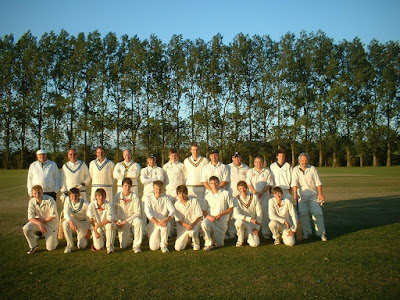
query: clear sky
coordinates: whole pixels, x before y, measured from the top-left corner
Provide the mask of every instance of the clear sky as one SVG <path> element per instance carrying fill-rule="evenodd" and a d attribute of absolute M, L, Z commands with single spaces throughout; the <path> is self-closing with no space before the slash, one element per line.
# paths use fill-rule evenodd
<path fill-rule="evenodd" d="M 277 41 L 287 32 L 299 33 L 302 29 L 308 32 L 315 32 L 320 29 L 337 42 L 344 39 L 353 40 L 357 35 L 366 45 L 374 38 L 383 43 L 392 40 L 400 41 L 400 0 L 244 0 L 240 1 L 234 0 L 196 0 L 99 0 L 95 1 L 87 0 L 0 0 L 0 37 L 12 33 L 16 39 L 29 30 L 38 38 L 44 33 L 52 30 L 58 33 L 62 29 L 75 36 L 80 32 L 88 33 L 98 29 L 103 36 L 109 32 L 114 32 L 119 36 L 126 34 L 131 37 L 137 34 L 143 40 L 154 34 L 167 43 L 173 34 L 182 34 L 184 38 L 194 40 L 201 37 L 208 42 L 215 34 L 220 33 L 224 38 L 224 43 L 230 43 L 239 32 L 251 35 L 270 35 L 273 40 Z"/>

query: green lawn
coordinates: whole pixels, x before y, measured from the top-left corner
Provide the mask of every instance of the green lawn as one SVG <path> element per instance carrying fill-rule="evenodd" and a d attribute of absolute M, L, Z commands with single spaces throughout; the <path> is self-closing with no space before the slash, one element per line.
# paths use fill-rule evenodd
<path fill-rule="evenodd" d="M 260 247 L 254 249 L 247 246 L 240 248 L 234 247 L 235 241 L 228 241 L 226 247 L 208 252 L 187 250 L 180 252 L 172 251 L 174 239 L 170 240 L 170 254 L 148 251 L 147 239 L 143 244 L 143 253 L 135 254 L 130 250 L 116 249 L 115 255 L 108 255 L 103 251 L 94 253 L 89 250 L 76 251 L 68 255 L 64 254 L 65 241 L 60 241 L 59 247 L 53 252 L 42 251 L 34 255 L 27 255 L 28 246 L 21 229 L 26 220 L 27 199 L 26 192 L 26 170 L 10 171 L 0 170 L 0 230 L 1 298 L 61 299 L 80 298 L 116 299 L 145 298 L 189 299 L 200 298 L 279 298 L 312 299 L 319 298 L 336 299 L 340 298 L 369 299 L 400 299 L 400 167 L 384 168 L 319 168 L 327 200 L 324 211 L 329 242 L 324 243 L 316 239 L 298 244 L 293 247 L 275 246 L 270 242 L 263 241 Z M 44 240 L 39 240 L 39 246 L 44 250 Z"/>

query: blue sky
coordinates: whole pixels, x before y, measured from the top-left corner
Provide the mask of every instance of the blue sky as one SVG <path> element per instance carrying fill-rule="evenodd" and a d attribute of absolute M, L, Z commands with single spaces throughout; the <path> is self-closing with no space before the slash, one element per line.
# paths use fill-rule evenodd
<path fill-rule="evenodd" d="M 276 41 L 288 31 L 297 34 L 302 30 L 308 32 L 322 30 L 337 42 L 344 39 L 351 40 L 358 36 L 366 45 L 374 38 L 381 42 L 392 40 L 400 41 L 400 0 L 394 0 L 324 0 L 282 0 L 212 1 L 176 0 L 108 1 L 71 0 L 67 1 L 53 0 L 0 0 L 0 37 L 12 33 L 16 39 L 29 30 L 37 37 L 52 30 L 58 33 L 62 29 L 75 36 L 80 32 L 88 33 L 97 29 L 104 35 L 113 31 L 119 36 L 126 34 L 133 37 L 136 33 L 141 39 L 149 38 L 153 33 L 167 43 L 173 34 L 182 34 L 184 38 L 192 39 L 201 38 L 208 41 L 217 33 L 223 35 L 225 44 L 231 42 L 237 33 L 267 35 Z"/>

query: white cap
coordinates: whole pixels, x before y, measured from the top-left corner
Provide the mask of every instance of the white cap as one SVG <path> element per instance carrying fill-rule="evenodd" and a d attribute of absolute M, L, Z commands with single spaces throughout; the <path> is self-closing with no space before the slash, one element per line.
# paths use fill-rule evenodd
<path fill-rule="evenodd" d="M 47 151 L 43 149 L 39 149 L 36 153 L 36 155 L 45 154 L 47 154 Z"/>

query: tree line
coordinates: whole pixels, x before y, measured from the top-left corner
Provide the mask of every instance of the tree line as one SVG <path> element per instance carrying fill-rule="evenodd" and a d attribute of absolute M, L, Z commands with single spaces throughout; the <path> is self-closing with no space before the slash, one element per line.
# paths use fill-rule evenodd
<path fill-rule="evenodd" d="M 240 151 L 248 164 L 257 155 L 263 155 L 267 163 L 274 160 L 275 150 L 283 146 L 293 163 L 300 152 L 309 152 L 313 164 L 321 166 L 352 166 L 400 164 L 399 138 L 400 102 L 400 48 L 398 40 L 383 43 L 373 40 L 366 46 L 357 38 L 335 42 L 322 31 L 298 34 L 288 33 L 275 42 L 269 36 L 237 34 L 232 42 L 224 43 L 222 35 L 218 34 L 208 41 L 202 39 L 190 40 L 174 34 L 167 44 L 152 34 L 148 40 L 124 35 L 120 37 L 111 32 L 104 36 L 97 31 L 72 35 L 63 29 L 59 34 L 51 31 L 38 38 L 28 31 L 16 42 L 12 34 L 0 38 L 1 168 L 26 168 L 33 159 L 35 150 L 44 147 L 51 153 L 53 160 L 61 164 L 68 148 L 75 147 L 84 161 L 93 159 L 95 147 L 102 145 L 109 150 L 109 157 L 117 161 L 121 158 L 121 149 L 130 148 L 138 161 L 144 163 L 147 153 L 155 153 L 160 157 L 159 164 L 166 159 L 168 148 L 175 147 L 186 157 L 191 142 L 198 142 L 203 155 L 213 148 L 220 149 L 223 162 L 229 162 L 234 150 Z"/>

